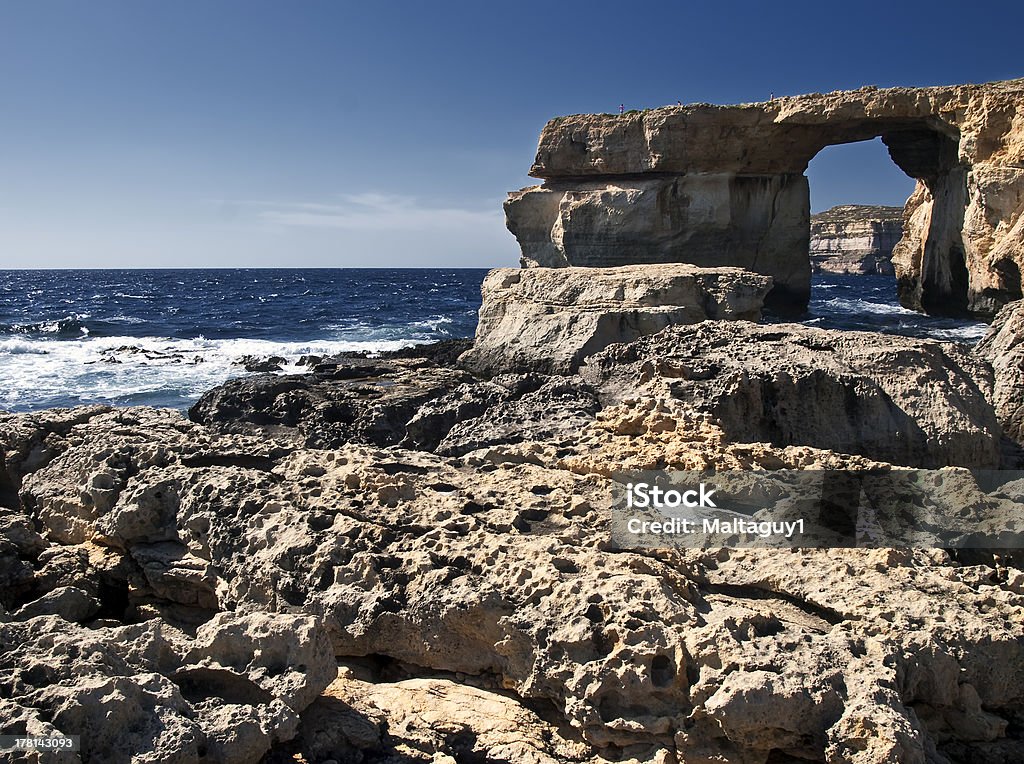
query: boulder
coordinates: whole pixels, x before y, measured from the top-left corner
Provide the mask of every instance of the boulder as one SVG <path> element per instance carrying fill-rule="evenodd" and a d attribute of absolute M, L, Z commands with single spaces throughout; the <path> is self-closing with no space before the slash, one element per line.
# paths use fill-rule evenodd
<path fill-rule="evenodd" d="M 283 365 L 287 363 L 287 359 L 280 356 L 267 356 L 245 355 L 233 361 L 235 365 L 242 366 L 246 371 L 256 373 L 267 373 L 278 372 L 282 370 Z"/>
<path fill-rule="evenodd" d="M 500 385 L 508 385 L 505 395 L 495 399 L 485 410 L 472 417 L 461 417 L 450 426 L 434 450 L 439 454 L 462 455 L 474 450 L 501 445 L 529 442 L 571 443 L 578 439 L 581 429 L 590 423 L 600 408 L 596 391 L 577 378 L 567 378 L 556 376 L 545 378 L 538 375 L 526 375 L 526 379 L 512 375 L 509 380 L 502 375 L 496 378 Z M 409 426 L 415 426 L 416 419 Z"/>
<path fill-rule="evenodd" d="M 962 345 L 864 332 L 838 332 L 797 325 L 757 325 L 749 323 L 708 321 L 692 326 L 677 326 L 626 345 L 615 345 L 590 359 L 582 376 L 601 390 L 605 404 L 636 397 L 638 388 L 661 389 L 693 410 L 709 415 L 731 442 L 768 442 L 778 446 L 801 444 L 907 466 L 935 468 L 951 465 L 992 469 L 1000 467 L 1000 427 L 988 398 L 992 387 L 991 370 Z"/>
<path fill-rule="evenodd" d="M 54 617 L 38 617 L 24 623 L 0 623 L 0 731 L 6 734 L 33 732 L 50 736 L 79 735 L 82 743 L 81 761 L 117 764 L 142 761 L 198 764 L 203 761 L 245 764 L 258 760 L 276 744 L 292 738 L 299 724 L 299 713 L 333 680 L 336 671 L 324 630 L 306 615 L 222 614 L 200 629 L 194 638 L 154 619 L 143 624 L 87 629 Z"/>
<path fill-rule="evenodd" d="M 492 375 L 507 372 L 571 373 L 589 356 L 613 343 L 628 342 L 674 324 L 687 324 L 709 319 L 759 319 L 764 297 L 772 284 L 769 278 L 734 268 L 696 268 L 685 264 L 612 268 L 556 268 L 498 269 L 489 273 L 482 286 L 483 302 L 473 348 L 460 357 L 460 364 L 479 374 Z"/>
<path fill-rule="evenodd" d="M 58 615 L 68 621 L 77 622 L 84 621 L 96 614 L 100 608 L 100 603 L 85 591 L 77 587 L 69 586 L 64 586 L 57 588 L 37 599 L 25 605 L 13 614 L 13 620 L 23 620 L 43 615 Z"/>
<path fill-rule="evenodd" d="M 601 764 L 604 760 L 582 741 L 574 730 L 550 722 L 516 698 L 492 686 L 476 687 L 451 677 L 428 677 L 385 678 L 358 665 L 341 667 L 338 678 L 304 715 L 297 741 L 285 750 L 298 760 L 317 761 L 358 762 L 365 751 L 374 751 L 383 761 L 446 764 L 463 761 L 514 762 L 526 764 Z M 656 758 L 651 764 L 667 764 L 667 758 L 660 762 Z"/>

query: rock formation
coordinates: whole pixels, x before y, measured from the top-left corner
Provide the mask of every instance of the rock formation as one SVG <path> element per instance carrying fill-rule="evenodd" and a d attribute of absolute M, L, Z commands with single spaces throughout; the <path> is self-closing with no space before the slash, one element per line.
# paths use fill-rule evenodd
<path fill-rule="evenodd" d="M 895 207 L 860 205 L 842 205 L 810 216 L 810 257 L 813 272 L 865 275 L 894 275 L 891 259 L 893 249 L 902 236 L 902 209 Z"/>
<path fill-rule="evenodd" d="M 615 266 L 643 262 L 686 262 L 704 266 L 739 266 L 772 276 L 775 285 L 769 301 L 782 308 L 803 310 L 809 296 L 809 195 L 805 170 L 809 161 L 825 146 L 881 137 L 895 163 L 919 184 L 906 205 L 904 235 L 892 257 L 903 305 L 932 313 L 992 315 L 1002 303 L 1021 298 L 1020 269 L 1024 259 L 1024 80 L 977 85 L 859 90 L 781 98 L 765 103 L 734 106 L 690 105 L 616 115 L 579 115 L 552 119 L 543 130 L 531 174 L 545 183 L 510 194 L 505 206 L 508 227 L 521 243 L 523 266 Z"/>
<path fill-rule="evenodd" d="M 425 403 L 473 379 L 466 371 L 438 365 L 423 357 L 375 359 L 357 356 L 342 359 L 320 360 L 307 375 L 284 375 L 262 374 L 237 378 L 205 393 L 190 410 L 190 416 L 196 421 L 215 426 L 223 432 L 280 434 L 287 433 L 298 442 L 313 447 L 328 448 L 355 441 L 385 446 L 398 444 L 405 437 L 406 423 Z M 453 343 L 463 352 L 470 346 L 468 342 Z"/>
<path fill-rule="evenodd" d="M 644 265 L 613 268 L 525 269 L 499 269 L 491 271 L 481 288 L 483 301 L 473 348 L 461 359 L 462 364 L 478 373 L 525 372 L 563 373 L 575 371 L 585 358 L 612 344 L 631 341 L 673 325 L 694 323 L 707 319 L 759 319 L 764 299 L 771 286 L 771 278 L 734 268 L 704 269 L 686 265 Z"/>
<path fill-rule="evenodd" d="M 768 442 L 779 445 L 807 445 L 907 466 L 934 468 L 950 465 L 989 469 L 1000 466 L 1000 427 L 989 401 L 992 388 L 991 370 L 961 345 L 863 332 L 837 332 L 796 325 L 759 326 L 745 322 L 707 322 L 688 327 L 674 327 L 627 345 L 615 346 L 592 358 L 581 374 L 610 401 L 636 397 L 639 378 L 685 402 L 688 408 L 709 415 L 731 442 Z"/>
<path fill-rule="evenodd" d="M 348 443 L 404 447 L 458 457 L 479 449 L 529 442 L 572 443 L 600 411 L 632 401 L 674 398 L 685 403 L 687 421 L 712 420 L 723 442 L 772 443 L 781 447 L 805 445 L 910 467 L 964 466 L 985 469 L 999 467 L 1001 429 L 991 402 L 994 379 L 989 364 L 958 344 L 862 332 L 845 333 L 794 325 L 709 320 L 697 324 L 674 326 L 625 344 L 613 345 L 587 358 L 578 374 L 500 373 L 485 380 L 419 358 L 345 359 L 300 379 L 261 374 L 234 380 L 210 391 L 189 411 L 192 419 L 225 434 L 250 434 L 305 447 L 337 448 Z M 485 356 L 494 360 L 500 349 L 496 342 Z M 523 349 L 510 344 L 509 355 L 518 357 Z"/>

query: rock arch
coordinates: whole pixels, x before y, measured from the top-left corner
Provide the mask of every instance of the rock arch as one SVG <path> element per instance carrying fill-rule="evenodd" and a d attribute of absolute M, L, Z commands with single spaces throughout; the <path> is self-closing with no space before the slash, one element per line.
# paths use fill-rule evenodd
<path fill-rule="evenodd" d="M 808 184 L 804 172 L 810 160 L 826 146 L 881 137 L 895 163 L 918 183 L 904 210 L 905 232 L 893 255 L 902 304 L 931 313 L 991 315 L 1001 304 L 1021 297 L 1020 272 L 1024 251 L 1024 79 L 983 85 L 859 90 L 782 98 L 764 103 L 733 106 L 691 105 L 615 115 L 579 115 L 552 119 L 543 130 L 531 174 L 544 183 L 511 194 L 505 205 L 507 224 L 521 245 L 523 266 L 613 266 L 640 263 L 685 262 L 708 266 L 736 265 L 773 276 L 776 284 L 769 299 L 777 308 L 800 311 L 806 307 L 810 289 Z"/>

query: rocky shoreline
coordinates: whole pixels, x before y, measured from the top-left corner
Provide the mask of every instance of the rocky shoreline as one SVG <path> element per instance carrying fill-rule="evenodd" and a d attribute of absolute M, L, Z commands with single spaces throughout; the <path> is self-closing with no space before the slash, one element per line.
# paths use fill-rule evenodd
<path fill-rule="evenodd" d="M 724 762 L 1008 762 L 1024 758 L 1024 562 L 1018 549 L 625 550 L 609 542 L 608 521 L 616 475 L 623 470 L 1019 468 L 1021 302 L 1005 307 L 981 347 L 754 322 L 769 282 L 736 269 L 638 268 L 613 271 L 496 272 L 487 282 L 476 343 L 452 342 L 394 353 L 321 359 L 304 375 L 255 374 L 210 390 L 189 412 L 96 406 L 0 417 L 0 734 L 81 735 L 82 755 L 40 754 L 36 761 L 129 762 Z M 952 469 L 966 506 L 996 496 L 961 469 Z M 996 492 L 1000 501 L 1022 495 L 1015 483 Z"/>

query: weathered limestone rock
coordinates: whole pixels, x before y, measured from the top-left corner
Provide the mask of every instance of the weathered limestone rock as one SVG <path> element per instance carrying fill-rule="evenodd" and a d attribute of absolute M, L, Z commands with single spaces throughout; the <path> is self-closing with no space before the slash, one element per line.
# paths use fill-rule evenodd
<path fill-rule="evenodd" d="M 14 613 L 12 617 L 17 620 L 21 620 L 42 615 L 58 615 L 66 620 L 74 622 L 83 621 L 97 614 L 100 609 L 100 603 L 85 590 L 72 586 L 62 586 L 27 604 Z"/>
<path fill-rule="evenodd" d="M 902 208 L 892 207 L 860 205 L 841 205 L 811 216 L 810 231 L 810 252 L 812 271 L 819 272 L 865 275 L 892 275 L 894 271 L 891 261 L 893 249 L 902 236 Z"/>
<path fill-rule="evenodd" d="M 998 313 L 987 335 L 975 348 L 977 354 L 992 364 L 994 372 L 994 387 L 992 395 L 992 402 L 1006 435 L 1020 445 L 1024 445 L 1024 301 L 1018 301 L 1007 305 Z"/>
<path fill-rule="evenodd" d="M 733 266 L 769 275 L 774 279 L 773 304 L 783 308 L 809 290 L 810 267 L 806 257 L 792 257 L 791 253 L 808 251 L 809 193 L 806 179 L 799 175 L 780 177 L 733 177 L 722 173 L 672 177 L 586 179 L 570 184 L 559 179 L 511 193 L 505 205 L 507 226 L 521 243 L 523 267 L 611 267 L 645 263 L 690 263 L 704 267 Z"/>
<path fill-rule="evenodd" d="M 205 761 L 244 764 L 259 760 L 273 745 L 291 739 L 299 723 L 299 714 L 333 680 L 335 666 L 324 631 L 308 616 L 281 614 L 221 615 L 200 628 L 194 638 L 154 619 L 142 624 L 86 629 L 51 616 L 0 624 L 0 671 L 3 693 L 0 702 L 0 729 L 4 734 L 81 735 L 81 762 L 173 762 L 196 764 Z"/>
<path fill-rule="evenodd" d="M 543 441 L 479 450 L 459 460 L 395 447 L 348 445 L 336 449 L 274 448 L 263 437 L 215 434 L 205 427 L 143 408 L 92 416 L 50 440 L 60 457 L 22 476 L 23 512 L 40 522 L 47 549 L 89 551 L 84 577 L 119 576 L 123 588 L 143 566 L 133 552 L 170 537 L 217 569 L 217 613 L 189 633 L 172 627 L 170 616 L 132 624 L 127 611 L 86 628 L 49 615 L 0 624 L 0 731 L 84 735 L 84 762 L 153 761 L 257 761 L 265 751 L 357 756 L 361 747 L 379 761 L 491 758 L 547 764 L 595 760 L 762 762 L 790 758 L 858 764 L 1020 759 L 1024 748 L 1018 732 L 1024 698 L 1024 605 L 1019 572 L 999 563 L 965 566 L 943 551 L 855 550 L 632 552 L 607 547 L 608 467 L 648 458 L 660 441 L 679 460 L 717 453 L 725 459 L 864 466 L 866 461 L 806 447 L 713 443 L 713 426 L 675 416 L 685 400 L 652 398 L 657 378 L 684 379 L 653 368 L 635 390 L 644 403 L 617 403 L 581 431 L 577 449 Z M 105 502 L 83 516 L 83 485 L 115 453 L 123 462 Z M 343 677 L 306 707 L 336 675 L 330 651 L 342 658 L 403 667 L 403 676 Z M 10 420 L 12 452 L 37 435 L 31 416 Z M 593 471 L 586 461 L 602 429 L 611 438 Z M 43 572 L 43 551 L 25 548 L 30 577 Z M 99 548 L 123 557 L 120 574 L 97 556 Z M 27 590 L 4 603 L 18 608 L 35 593 Z"/>
<path fill-rule="evenodd" d="M 489 273 L 482 286 L 483 300 L 474 346 L 460 358 L 460 363 L 478 373 L 490 375 L 508 372 L 535 371 L 547 373 L 573 372 L 586 357 L 616 342 L 626 342 L 661 330 L 670 325 L 693 323 L 707 319 L 758 319 L 771 279 L 735 268 L 705 269 L 676 264 L 659 266 L 633 266 L 616 268 L 524 269 L 498 269 Z"/>
<path fill-rule="evenodd" d="M 890 469 L 897 464 L 990 466 L 1000 455 L 989 364 L 956 345 L 737 320 L 675 326 L 591 354 L 576 374 L 508 373 L 481 380 L 440 360 L 340 358 L 320 366 L 295 398 L 270 383 L 225 387 L 207 426 L 163 410 L 100 408 L 0 417 L 8 490 L 0 510 L 0 733 L 79 734 L 89 742 L 81 761 L 242 761 L 439 762 L 490 760 L 547 764 L 810 761 L 859 764 L 1013 761 L 1024 759 L 1024 576 L 1015 550 L 625 550 L 611 544 L 607 521 L 617 474 L 632 469 Z M 985 487 L 964 470 L 947 470 L 959 507 L 976 507 L 1024 494 L 1024 485 Z M 723 279 L 721 296 L 698 304 L 735 306 L 735 282 Z M 336 429 L 320 406 L 350 407 Z M 603 294 L 599 280 L 573 286 L 582 294 Z M 768 279 L 741 274 L 759 295 Z"/>
<path fill-rule="evenodd" d="M 577 439 L 581 428 L 589 423 L 600 408 L 596 390 L 578 378 L 552 377 L 536 374 L 500 375 L 489 381 L 465 385 L 449 394 L 426 404 L 408 424 L 405 446 L 430 450 L 442 455 L 462 455 L 482 448 L 525 442 L 543 441 L 555 443 L 572 442 Z"/>
<path fill-rule="evenodd" d="M 756 325 L 749 322 L 710 322 L 673 328 L 630 344 L 613 346 L 591 358 L 582 375 L 614 403 L 634 397 L 645 386 L 670 393 L 694 410 L 708 414 L 730 441 L 812 446 L 908 466 L 935 468 L 950 465 L 995 469 L 1000 465 L 999 424 L 987 398 L 992 386 L 990 369 L 961 345 L 862 332 L 837 332 L 796 325 Z"/>
<path fill-rule="evenodd" d="M 477 687 L 456 680 L 454 676 L 386 678 L 361 666 L 342 666 L 335 681 L 304 715 L 295 748 L 307 761 L 358 761 L 365 751 L 374 751 L 374 760 L 387 764 L 430 764 L 477 760 L 540 764 L 599 764 L 602 759 L 569 728 L 551 723 L 497 687 Z"/>
<path fill-rule="evenodd" d="M 531 175 L 543 179 L 545 185 L 512 193 L 505 206 L 508 228 L 519 238 L 524 265 L 558 266 L 623 265 L 639 262 L 686 262 L 702 265 L 734 265 L 774 276 L 773 303 L 801 310 L 809 296 L 807 163 L 825 146 L 882 137 L 895 163 L 919 184 L 906 207 L 904 237 L 892 257 L 904 305 L 934 313 L 991 315 L 1001 304 L 1021 297 L 1020 270 L 1024 260 L 1024 79 L 978 85 L 860 90 L 781 98 L 765 103 L 733 106 L 691 105 L 616 115 L 578 115 L 553 119 L 543 129 Z"/>

